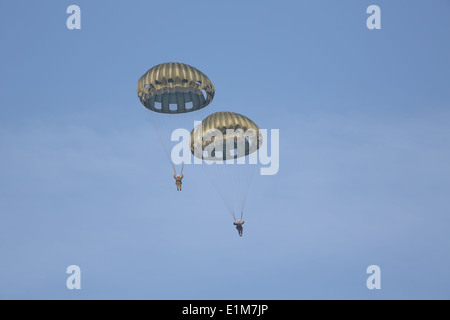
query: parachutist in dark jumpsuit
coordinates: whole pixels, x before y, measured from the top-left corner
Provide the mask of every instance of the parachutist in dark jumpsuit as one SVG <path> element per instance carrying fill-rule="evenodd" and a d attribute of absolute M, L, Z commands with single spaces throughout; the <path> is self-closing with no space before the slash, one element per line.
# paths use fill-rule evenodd
<path fill-rule="evenodd" d="M 243 234 L 243 227 L 244 221 L 242 220 L 238 220 L 236 223 L 236 220 L 233 224 L 237 227 L 236 228 L 239 234 L 239 236 L 242 236 Z"/>
<path fill-rule="evenodd" d="M 177 191 L 181 191 L 182 187 L 182 180 L 184 176 L 182 172 L 180 176 L 180 174 L 176 174 L 175 172 L 174 177 L 176 181 Z"/>

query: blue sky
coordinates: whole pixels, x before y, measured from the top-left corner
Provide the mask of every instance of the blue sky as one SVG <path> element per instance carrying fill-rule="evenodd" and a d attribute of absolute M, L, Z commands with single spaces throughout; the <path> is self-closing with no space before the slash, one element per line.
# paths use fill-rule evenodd
<path fill-rule="evenodd" d="M 450 299 L 450 241 L 449 228 L 450 152 L 450 57 L 449 1 L 250 1 L 138 1 L 124 2 L 98 1 L 43 1 L 0 2 L 0 298 L 5 299 L 434 299 Z M 245 114 L 263 128 L 280 130 L 280 170 L 276 176 L 255 176 L 247 203 L 244 237 L 239 238 L 225 206 L 198 165 L 187 168 L 182 191 L 177 193 L 169 165 L 150 122 L 151 113 L 141 105 L 136 93 L 136 81 L 153 65 L 174 60 L 200 68 L 213 82 L 217 92 L 208 112 L 231 111 Z M 66 289 L 66 267 L 75 263 L 82 269 L 82 290 Z M 81 7 L 82 30 L 66 29 L 66 8 L 73 3 Z M 382 30 L 366 29 L 366 8 L 374 3 L 381 7 Z M 382 290 L 367 290 L 365 269 L 371 264 L 380 265 Z"/>

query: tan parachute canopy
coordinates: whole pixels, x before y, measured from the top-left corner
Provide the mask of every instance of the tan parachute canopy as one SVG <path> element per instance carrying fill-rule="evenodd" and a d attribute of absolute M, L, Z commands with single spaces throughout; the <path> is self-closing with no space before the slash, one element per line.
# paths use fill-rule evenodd
<path fill-rule="evenodd" d="M 217 112 L 210 115 L 202 121 L 201 125 L 194 128 L 191 133 L 191 151 L 195 157 L 206 160 L 221 160 L 234 159 L 246 156 L 258 150 L 262 143 L 262 136 L 258 126 L 251 120 L 243 115 L 231 112 Z"/>
<path fill-rule="evenodd" d="M 183 113 L 195 111 L 204 108 L 212 101 L 215 91 L 213 84 L 207 76 L 197 69 L 186 64 L 180 63 L 164 63 L 153 67 L 144 74 L 139 80 L 137 86 L 137 93 L 142 104 L 147 108 L 153 111 L 161 113 Z"/>

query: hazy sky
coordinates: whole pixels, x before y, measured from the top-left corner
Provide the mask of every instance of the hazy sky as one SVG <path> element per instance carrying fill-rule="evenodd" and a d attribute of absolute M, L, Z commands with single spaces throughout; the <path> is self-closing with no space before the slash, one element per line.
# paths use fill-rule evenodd
<path fill-rule="evenodd" d="M 4 1 L 0 2 L 0 299 L 52 299 L 407 299 L 450 299 L 450 149 L 450 2 L 446 0 L 422 1 L 149 1 L 45 1 Z M 176 191 L 170 165 L 150 123 L 151 112 L 142 107 L 136 93 L 137 79 L 154 65 L 173 61 L 191 64 L 206 74 L 215 85 L 216 95 L 207 112 L 230 111 L 246 114 L 262 128 L 280 130 L 280 170 L 276 176 L 255 176 L 248 198 L 244 236 L 239 238 L 226 207 L 199 166 L 186 167 L 182 193 Z M 66 267 L 79 264 L 82 272 L 82 290 L 66 289 Z M 81 30 L 66 29 L 66 8 L 73 3 L 81 7 Z M 366 267 L 375 264 L 381 268 L 381 290 L 366 289 Z M 381 30 L 366 29 L 367 7 L 374 4 L 381 7 Z"/>

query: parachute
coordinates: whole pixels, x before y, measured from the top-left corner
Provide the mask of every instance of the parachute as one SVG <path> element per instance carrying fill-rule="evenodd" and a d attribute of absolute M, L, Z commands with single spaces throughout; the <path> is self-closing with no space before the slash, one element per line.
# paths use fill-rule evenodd
<path fill-rule="evenodd" d="M 214 97 L 215 91 L 214 85 L 207 76 L 197 69 L 186 64 L 172 62 L 157 65 L 148 70 L 138 81 L 137 86 L 137 94 L 142 104 L 148 109 L 152 111 L 151 116 L 152 123 L 158 135 L 160 142 L 164 149 L 166 155 L 172 166 L 174 171 L 176 171 L 176 165 L 183 165 L 173 163 L 170 154 L 172 144 L 171 137 L 173 130 L 180 128 L 186 128 L 188 124 L 192 125 L 194 118 L 187 115 L 193 112 L 197 113 L 210 104 Z"/>
<path fill-rule="evenodd" d="M 214 96 L 215 90 L 213 85 L 209 78 L 200 71 L 193 67 L 182 63 L 163 63 L 152 68 L 145 73 L 139 80 L 137 86 L 137 92 L 141 102 L 145 107 L 155 112 L 169 114 L 178 114 L 196 111 L 205 107 L 211 102 Z"/>
<path fill-rule="evenodd" d="M 257 168 L 256 161 L 256 152 L 260 147 L 262 143 L 262 136 L 258 126 L 250 119 L 243 115 L 231 112 L 216 112 L 205 118 L 200 125 L 196 126 L 191 132 L 190 142 L 192 155 L 199 159 L 205 160 L 203 167 L 207 175 L 233 217 L 236 221 L 236 215 L 240 213 L 240 219 L 243 220 L 243 212 L 245 207 L 251 179 L 255 173 Z"/>
<path fill-rule="evenodd" d="M 262 136 L 257 125 L 250 119 L 242 115 L 231 112 L 216 112 L 203 120 L 201 126 L 197 126 L 191 133 L 191 152 L 198 158 L 206 160 L 224 160 L 241 158 L 253 153 L 259 148 L 262 142 Z"/>

